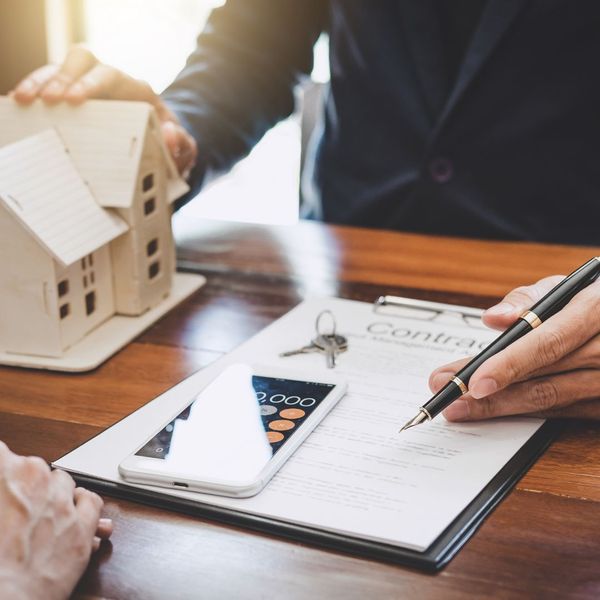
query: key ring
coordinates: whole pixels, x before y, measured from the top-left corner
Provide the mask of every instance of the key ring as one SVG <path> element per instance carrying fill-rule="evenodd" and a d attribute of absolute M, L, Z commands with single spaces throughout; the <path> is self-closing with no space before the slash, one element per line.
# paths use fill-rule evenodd
<path fill-rule="evenodd" d="M 331 310 L 324 310 L 318 315 L 316 319 L 315 326 L 316 332 L 318 336 L 325 336 L 327 337 L 332 336 L 332 337 L 336 335 L 336 320 Z M 331 319 L 332 324 L 332 328 L 331 333 L 328 334 L 322 333 L 320 325 L 321 320 L 324 315 L 329 315 Z"/>

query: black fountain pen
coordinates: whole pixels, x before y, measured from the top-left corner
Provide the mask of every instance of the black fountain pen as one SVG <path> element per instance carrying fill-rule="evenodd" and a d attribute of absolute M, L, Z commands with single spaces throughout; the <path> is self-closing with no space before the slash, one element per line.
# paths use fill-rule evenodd
<path fill-rule="evenodd" d="M 424 405 L 420 408 L 418 414 L 401 428 L 400 432 L 420 424 L 426 421 L 430 421 L 461 396 L 467 393 L 470 378 L 481 365 L 492 356 L 498 353 L 523 336 L 534 329 L 565 306 L 578 292 L 598 278 L 600 274 L 600 257 L 594 257 L 564 279 L 538 302 L 527 311 L 511 326 L 507 329 L 463 368 L 438 392 Z"/>

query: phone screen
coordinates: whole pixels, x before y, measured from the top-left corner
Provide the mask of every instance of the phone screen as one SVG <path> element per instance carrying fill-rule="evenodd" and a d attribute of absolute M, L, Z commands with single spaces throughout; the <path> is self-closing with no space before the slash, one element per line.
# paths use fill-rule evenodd
<path fill-rule="evenodd" d="M 233 482 L 250 480 L 258 474 L 272 457 L 298 429 L 334 388 L 333 384 L 272 377 L 255 374 L 248 365 L 232 365 L 226 369 L 194 398 L 192 403 L 188 406 L 140 449 L 135 455 L 168 462 L 174 472 L 196 474 L 200 480 L 215 480 Z"/>

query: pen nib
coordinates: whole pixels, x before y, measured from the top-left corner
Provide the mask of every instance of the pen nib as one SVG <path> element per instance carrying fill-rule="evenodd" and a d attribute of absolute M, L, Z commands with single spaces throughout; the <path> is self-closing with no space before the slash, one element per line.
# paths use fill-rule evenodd
<path fill-rule="evenodd" d="M 424 411 L 420 411 L 417 415 L 407 422 L 399 431 L 399 433 L 405 430 L 420 424 L 424 421 L 428 420 L 428 416 Z"/>

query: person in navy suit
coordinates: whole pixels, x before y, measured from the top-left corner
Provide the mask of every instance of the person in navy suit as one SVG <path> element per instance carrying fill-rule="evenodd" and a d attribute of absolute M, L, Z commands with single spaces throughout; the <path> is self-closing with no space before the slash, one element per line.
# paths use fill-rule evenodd
<path fill-rule="evenodd" d="M 331 79 L 323 107 L 321 124 L 314 131 L 302 195 L 304 216 L 334 223 L 478 238 L 599 245 L 600 200 L 600 77 L 596 62 L 600 54 L 600 3 L 590 0 L 384 0 L 372 2 L 361 0 L 230 0 L 212 14 L 184 68 L 160 97 L 146 84 L 98 61 L 87 49 L 74 48 L 61 66 L 46 66 L 25 78 L 12 93 L 16 101 L 26 103 L 40 95 L 46 102 L 81 102 L 91 97 L 145 100 L 154 105 L 162 122 L 164 138 L 178 166 L 197 193 L 208 174 L 222 172 L 247 153 L 269 128 L 294 111 L 294 86 L 312 71 L 312 46 L 323 31 L 329 35 Z M 451 420 L 470 420 L 520 413 L 600 418 L 600 283 L 592 285 L 572 300 L 581 318 L 575 322 L 560 314 L 488 362 L 470 379 L 471 394 L 454 403 L 444 414 Z M 485 312 L 485 322 L 502 330 L 560 279 L 552 277 L 510 292 L 502 302 Z M 459 362 L 434 371 L 430 383 L 435 391 L 461 366 Z"/>

